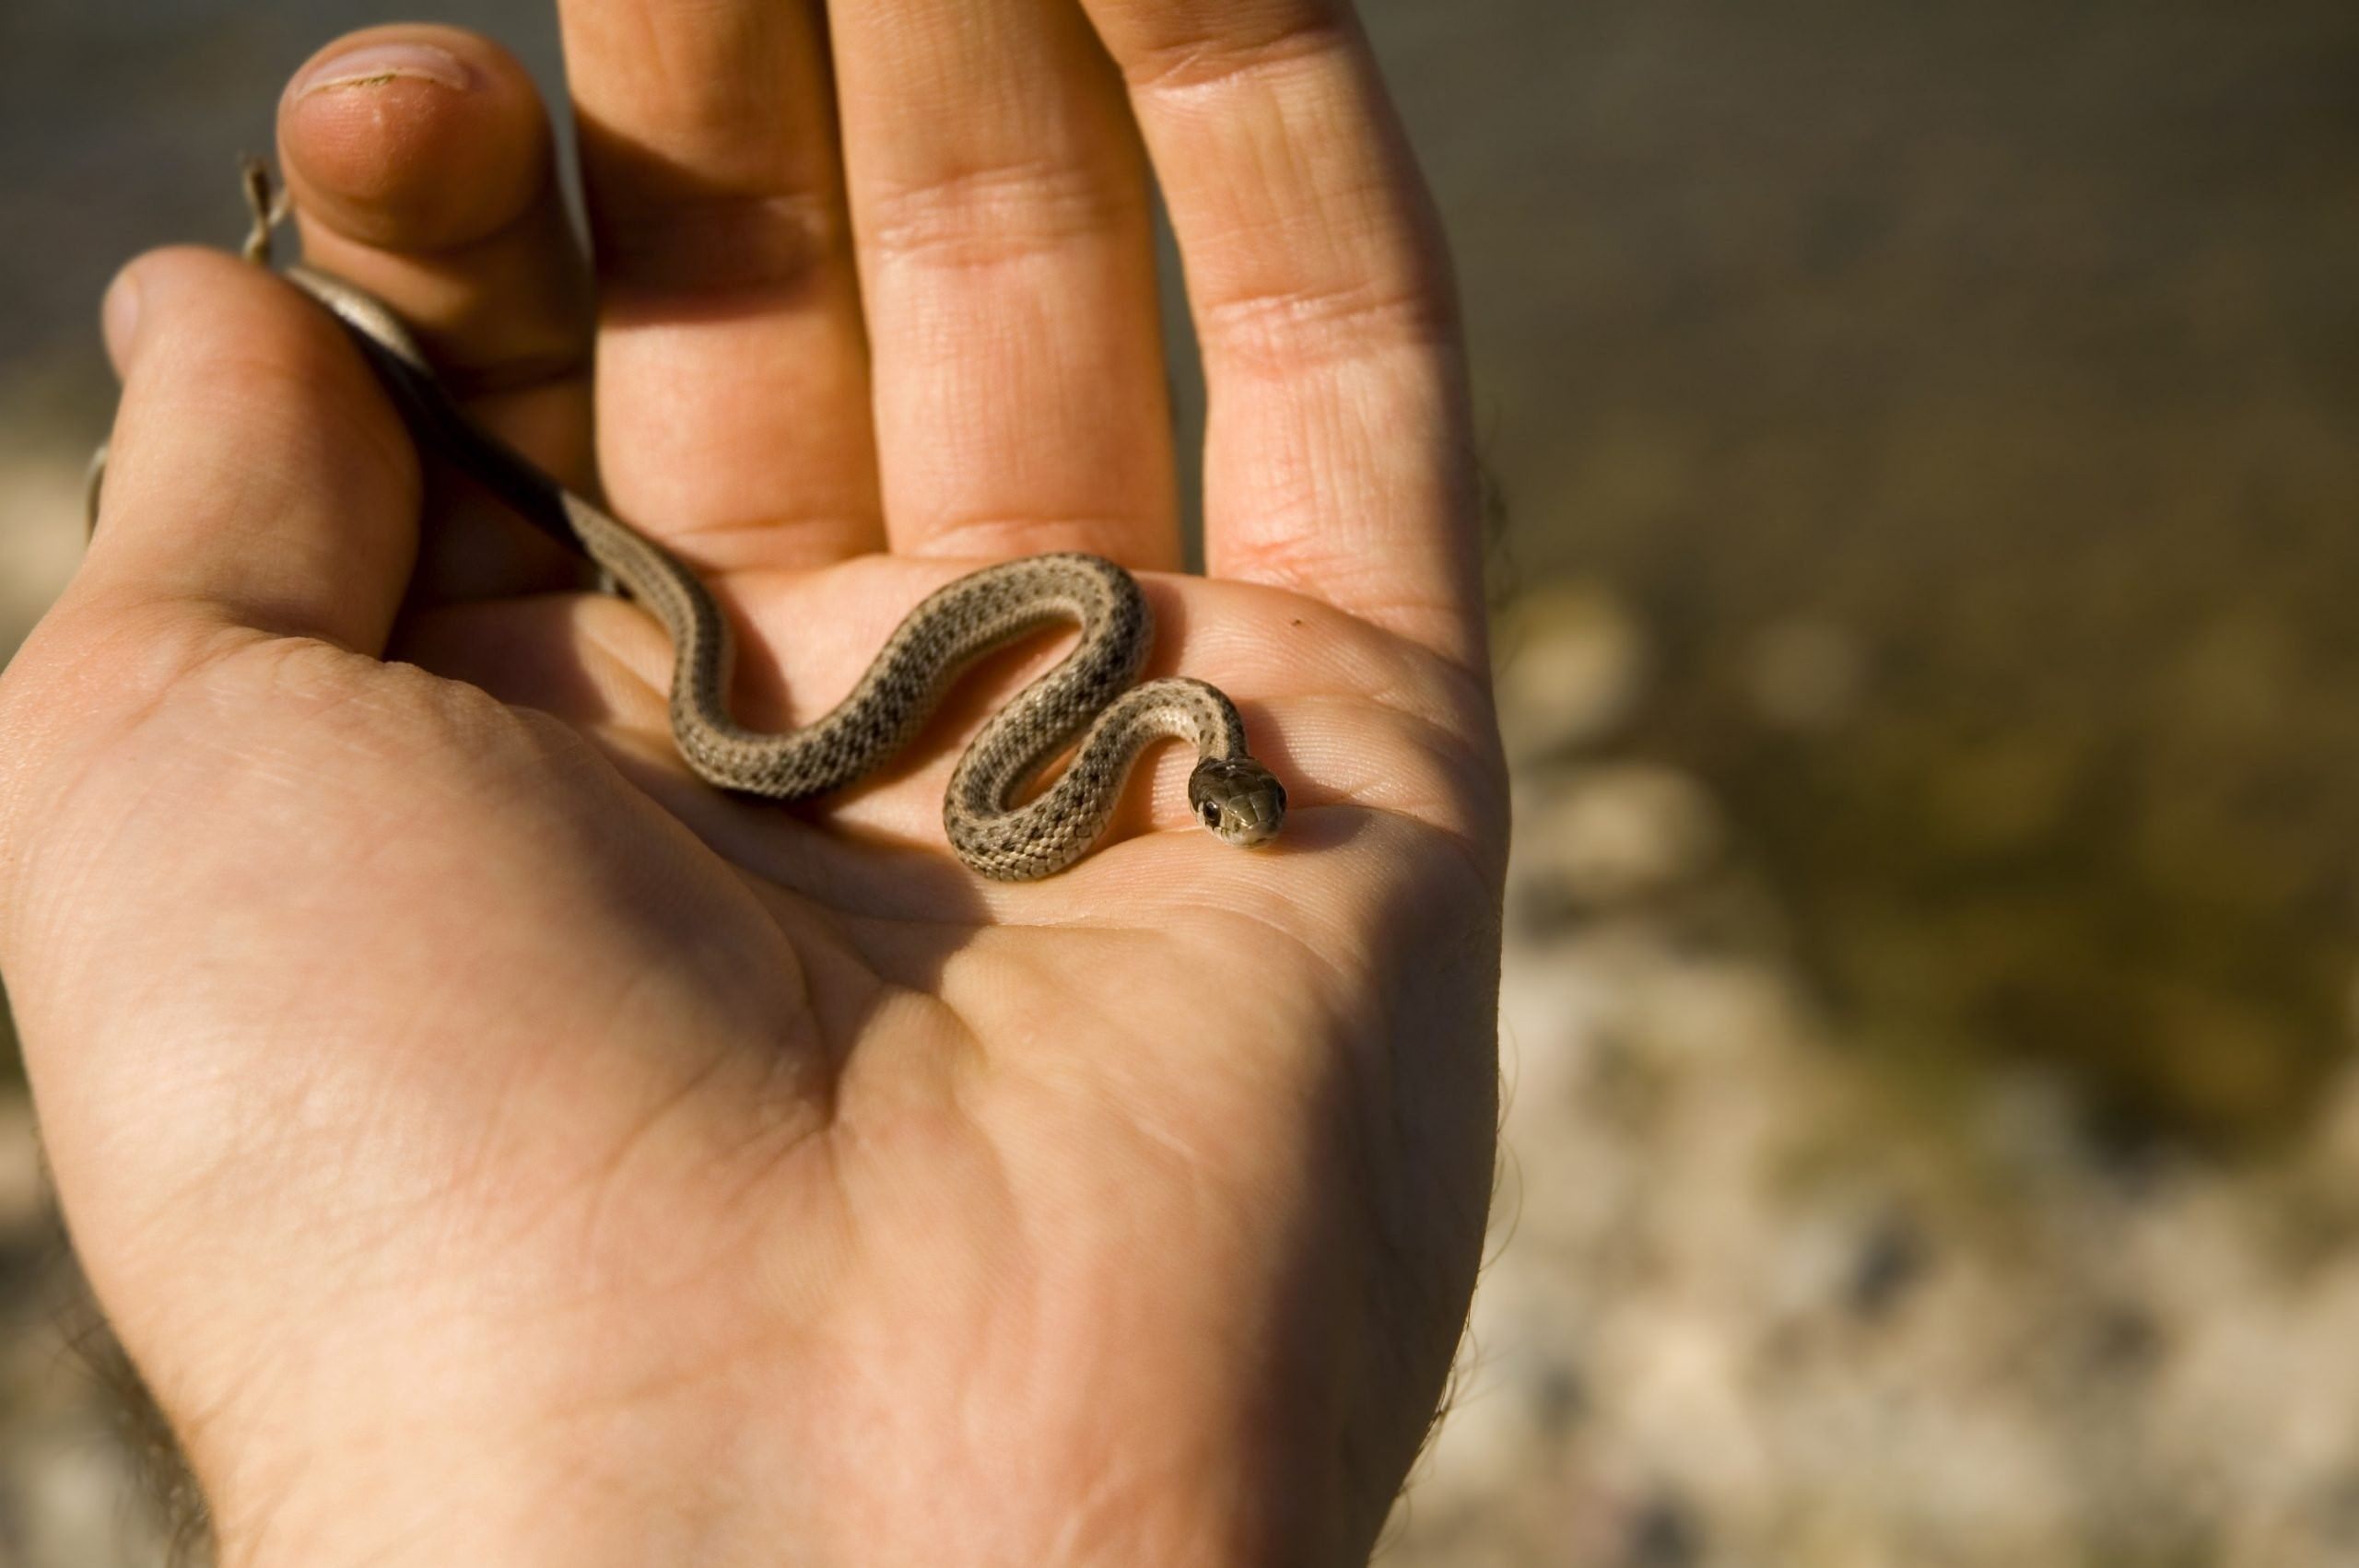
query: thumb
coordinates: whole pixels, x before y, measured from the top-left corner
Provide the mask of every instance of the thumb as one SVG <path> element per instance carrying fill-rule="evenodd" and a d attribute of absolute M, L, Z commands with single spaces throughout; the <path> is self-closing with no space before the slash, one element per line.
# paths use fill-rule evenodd
<path fill-rule="evenodd" d="M 232 649 L 273 638 L 317 638 L 370 657 L 381 655 L 415 555 L 419 486 L 416 453 L 344 330 L 289 285 L 220 253 L 182 248 L 136 260 L 110 289 L 105 314 L 110 350 L 124 378 L 96 532 L 82 567 L 0 677 L 0 916 L 18 906 L 35 823 L 54 830 L 94 745 L 126 732 L 194 673 Z"/>
<path fill-rule="evenodd" d="M 186 617 L 183 632 L 230 629 L 318 638 L 371 655 L 381 653 L 408 578 L 416 547 L 419 482 L 414 448 L 358 354 L 327 313 L 265 272 L 214 252 L 177 248 L 141 257 L 114 280 L 104 309 L 108 343 L 125 386 L 110 445 L 100 527 L 60 611 L 105 620 L 112 610 Z"/>

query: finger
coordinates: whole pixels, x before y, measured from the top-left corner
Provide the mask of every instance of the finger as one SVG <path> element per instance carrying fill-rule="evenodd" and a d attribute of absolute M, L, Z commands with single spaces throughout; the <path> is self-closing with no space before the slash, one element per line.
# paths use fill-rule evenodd
<path fill-rule="evenodd" d="M 621 514 L 717 568 L 815 562 L 872 549 L 881 544 L 864 342 L 845 217 L 817 0 L 713 0 L 686 6 L 639 0 L 561 0 L 560 12 L 600 280 L 600 452 L 608 491 Z"/>
<path fill-rule="evenodd" d="M 1180 242 L 1210 392 L 1204 481 L 1208 564 L 1212 572 L 1309 591 L 1471 664 L 1482 652 L 1477 511 L 1460 334 L 1443 242 L 1409 150 L 1347 0 L 1084 0 L 1129 86 Z"/>
<path fill-rule="evenodd" d="M 413 326 L 448 389 L 476 420 L 575 488 L 593 486 L 590 423 L 590 307 L 586 269 L 569 227 L 555 174 L 547 117 L 527 73 L 496 43 L 456 29 L 411 25 L 364 29 L 321 50 L 292 79 L 279 107 L 280 150 L 308 262 L 379 295 Z M 569 579 L 572 566 L 550 542 L 478 491 L 445 484 L 457 504 L 441 509 L 423 544 L 418 592 L 426 600 L 514 591 Z"/>
<path fill-rule="evenodd" d="M 886 513 L 895 550 L 921 555 L 994 556 L 1079 547 L 1153 568 L 1176 565 L 1180 551 L 1145 170 L 1117 76 L 1071 0 L 918 0 L 898 6 L 839 7 L 833 29 L 851 205 L 871 335 Z"/>
<path fill-rule="evenodd" d="M 65 597 L 77 613 L 163 610 L 188 626 L 315 638 L 374 655 L 382 649 L 412 564 L 419 483 L 413 448 L 358 356 L 329 317 L 283 282 L 217 252 L 180 249 L 149 254 L 127 268 L 110 291 L 105 313 L 110 348 L 125 380 L 111 439 L 100 515 L 88 558 Z"/>

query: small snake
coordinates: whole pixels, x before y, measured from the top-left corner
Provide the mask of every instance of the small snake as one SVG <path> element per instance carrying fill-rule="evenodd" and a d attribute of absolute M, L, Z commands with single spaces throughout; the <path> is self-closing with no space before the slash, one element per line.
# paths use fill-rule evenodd
<path fill-rule="evenodd" d="M 1279 831 L 1286 793 L 1273 775 L 1248 754 L 1242 720 L 1225 694 L 1199 679 L 1166 678 L 1133 685 L 1154 639 L 1151 610 L 1133 576 L 1111 561 L 1078 553 L 1043 555 L 990 566 L 939 588 L 910 612 L 843 701 L 807 726 L 780 734 L 748 731 L 731 718 L 726 698 L 733 656 L 729 622 L 699 578 L 667 550 L 564 486 L 472 423 L 449 398 L 408 328 L 381 299 L 330 274 L 297 264 L 282 275 L 331 312 L 351 335 L 421 441 L 486 486 L 533 523 L 592 562 L 664 626 L 675 650 L 669 718 L 681 754 L 697 776 L 725 789 L 789 801 L 835 790 L 879 768 L 911 741 L 960 673 L 980 657 L 1058 621 L 1079 624 L 1079 645 L 993 716 L 957 762 L 944 805 L 949 845 L 973 871 L 998 881 L 1045 878 L 1079 860 L 1106 828 L 1130 769 L 1144 747 L 1165 736 L 1192 742 L 1200 756 L 1188 782 L 1191 806 L 1206 828 L 1229 844 L 1260 846 Z M 247 161 L 244 182 L 255 224 L 244 254 L 266 267 L 273 227 L 286 215 L 259 160 Z M 1079 735 L 1073 759 L 1053 785 L 1027 804 L 1014 803 L 1023 786 Z M 88 506 L 94 527 L 106 453 L 93 458 Z"/>

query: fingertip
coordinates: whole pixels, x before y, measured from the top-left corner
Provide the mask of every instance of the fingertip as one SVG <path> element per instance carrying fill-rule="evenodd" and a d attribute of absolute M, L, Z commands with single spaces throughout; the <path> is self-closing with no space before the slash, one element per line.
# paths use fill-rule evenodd
<path fill-rule="evenodd" d="M 142 309 L 138 265 L 135 261 L 118 271 L 105 291 L 100 307 L 100 327 L 105 348 L 118 379 L 126 377 L 135 353 Z"/>
<path fill-rule="evenodd" d="M 547 119 L 530 76 L 511 55 L 489 40 L 458 28 L 400 24 L 350 33 L 322 49 L 295 74 L 280 101 L 278 129 L 281 160 L 299 210 L 349 240 L 396 251 L 437 251 L 470 244 L 503 228 L 530 208 L 550 182 L 553 162 Z"/>
<path fill-rule="evenodd" d="M 241 335 L 277 345 L 281 353 L 325 354 L 340 360 L 350 353 L 333 318 L 266 270 L 206 245 L 175 244 L 147 251 L 124 265 L 111 284 L 102 308 L 102 322 L 114 353 L 116 333 L 129 334 L 119 349 L 126 371 L 143 370 L 151 355 L 177 356 L 191 339 L 211 344 L 216 337 Z"/>
<path fill-rule="evenodd" d="M 76 585 L 87 595 L 202 607 L 214 622 L 320 638 L 351 648 L 381 647 L 406 581 L 414 551 L 418 479 L 416 456 L 393 410 L 333 319 L 282 281 L 221 252 L 182 247 L 147 253 L 130 265 L 108 298 L 110 324 L 120 289 L 135 290 L 136 319 L 124 352 L 124 393 L 111 439 L 101 519 Z"/>

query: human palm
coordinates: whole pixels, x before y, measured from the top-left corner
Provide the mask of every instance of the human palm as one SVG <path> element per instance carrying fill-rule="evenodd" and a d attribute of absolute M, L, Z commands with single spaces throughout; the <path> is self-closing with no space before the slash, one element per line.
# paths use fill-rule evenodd
<path fill-rule="evenodd" d="M 1255 268 L 1367 265 L 1368 234 L 1226 240 L 1218 137 L 1189 164 L 1159 144 L 1155 84 L 1200 94 L 1190 50 L 1234 54 L 1214 84 L 1324 67 L 1323 99 L 1374 92 L 1351 34 L 1268 42 L 1250 7 L 1188 41 L 1156 36 L 1157 7 L 1108 4 L 1095 17 L 1137 100 L 1193 268 L 1214 387 L 1207 579 L 1156 572 L 1177 556 L 1133 169 L 1103 150 L 1109 81 L 1067 31 L 1028 20 L 958 47 L 1040 78 L 1054 124 L 998 126 L 983 93 L 958 156 L 1003 134 L 1001 170 L 1072 165 L 1015 231 L 994 176 L 879 174 L 912 154 L 893 107 L 933 82 L 921 28 L 838 18 L 834 44 L 850 197 L 814 162 L 808 202 L 847 201 L 855 244 L 798 207 L 781 238 L 776 189 L 714 196 L 759 123 L 710 81 L 707 121 L 623 72 L 616 38 L 710 24 L 615 5 L 566 16 L 601 258 L 597 451 L 616 508 L 697 562 L 740 628 L 747 717 L 782 726 L 825 708 L 921 594 L 992 555 L 1092 546 L 1142 568 L 1162 628 L 1155 661 L 1229 690 L 1293 802 L 1280 844 L 1242 852 L 1191 826 L 1176 750 L 1151 759 L 1098 852 L 1037 884 L 978 882 L 942 846 L 939 806 L 956 746 L 1050 649 L 996 661 L 885 776 L 812 808 L 724 798 L 687 777 L 664 725 L 669 647 L 639 608 L 567 589 L 569 570 L 445 474 L 428 483 L 347 345 L 292 292 L 222 258 L 175 252 L 139 265 L 137 322 L 109 322 L 127 385 L 104 521 L 86 570 L 9 673 L 6 953 L 62 1197 L 100 1296 L 187 1445 L 236 1562 L 1314 1562 L 1364 1555 L 1421 1434 L 1456 1338 L 1487 1195 L 1501 811 L 1471 568 L 1460 392 L 1407 172 L 1380 123 L 1344 118 L 1305 143 L 1316 186 L 1264 193 L 1272 222 L 1376 202 L 1401 276 L 1244 279 Z M 486 422 L 579 481 L 592 446 L 581 316 L 529 88 L 479 40 L 407 28 L 372 41 L 436 46 L 291 97 L 281 126 L 311 252 L 417 317 Z M 746 7 L 722 43 L 807 63 L 812 41 Z M 716 224 L 757 258 L 710 269 Z M 985 287 L 1051 349 L 981 310 Z M 650 152 L 686 121 L 711 145 Z"/>

